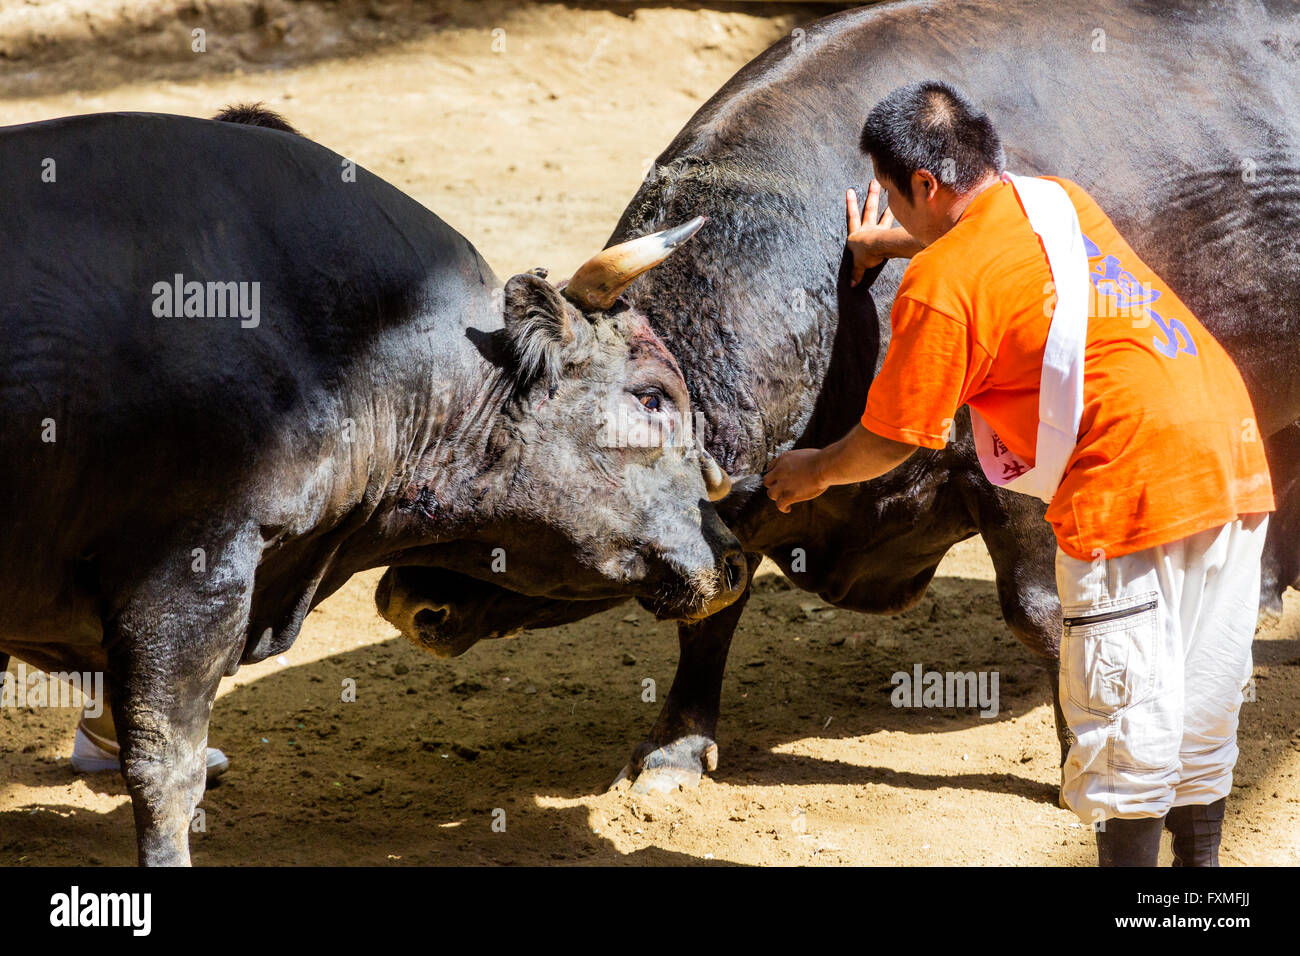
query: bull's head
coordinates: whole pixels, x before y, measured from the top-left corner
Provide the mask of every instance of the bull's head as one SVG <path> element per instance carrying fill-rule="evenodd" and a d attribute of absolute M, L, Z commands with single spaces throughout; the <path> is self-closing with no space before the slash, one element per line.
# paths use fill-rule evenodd
<path fill-rule="evenodd" d="M 738 598 L 746 582 L 745 561 L 739 544 L 711 505 L 729 492 L 730 481 L 695 437 L 687 389 L 678 365 L 644 317 L 618 295 L 637 276 L 662 261 L 704 223 L 701 219 L 610 248 L 586 262 L 566 285 L 552 286 L 541 270 L 512 277 L 504 288 L 504 331 L 512 394 L 488 447 L 490 489 L 484 494 L 501 520 L 491 532 L 499 546 L 486 553 L 461 548 L 456 559 L 429 561 L 532 597 L 566 600 L 601 600 L 635 596 L 662 618 L 693 619 L 716 612 Z M 381 614 L 407 636 L 436 651 L 445 596 L 383 586 L 375 596 Z M 479 543 L 494 541 L 480 532 Z"/>

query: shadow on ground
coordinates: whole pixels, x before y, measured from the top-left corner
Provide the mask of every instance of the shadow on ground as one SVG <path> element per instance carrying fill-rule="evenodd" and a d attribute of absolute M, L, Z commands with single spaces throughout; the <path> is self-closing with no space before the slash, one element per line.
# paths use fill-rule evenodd
<path fill-rule="evenodd" d="M 667 864 L 705 862 L 699 856 L 654 848 L 623 854 L 596 832 L 586 806 L 555 807 L 555 802 L 603 793 L 660 706 L 641 700 L 647 678 L 665 695 L 677 660 L 675 631 L 629 604 L 578 624 L 477 646 L 461 658 L 443 662 L 396 638 L 271 672 L 222 696 L 215 707 L 211 741 L 231 755 L 233 769 L 204 798 L 204 830 L 191 839 L 196 864 Z M 882 787 L 897 790 L 1017 795 L 1042 806 L 1056 806 L 1050 721 L 1031 733 L 1032 747 L 1000 755 L 994 771 L 951 763 L 971 739 L 1034 711 L 1039 721 L 1049 700 L 1045 674 L 1003 628 L 989 581 L 939 577 L 917 607 L 892 618 L 825 610 L 804 593 L 767 588 L 756 593 L 738 631 L 724 688 L 718 785 L 746 788 Z M 112 809 L 100 813 L 52 800 L 0 812 L 0 856 L 32 864 L 76 847 L 74 858 L 115 865 L 135 861 L 130 811 L 120 779 L 100 774 L 87 782 Z M 998 716 L 982 719 L 975 710 L 894 708 L 890 676 L 918 663 L 928 670 L 998 671 L 1000 696 Z M 5 780 L 53 793 L 80 786 L 54 744 L 69 737 L 72 714 L 19 712 L 6 721 L 40 723 L 50 743 L 4 756 Z M 880 733 L 904 742 L 934 736 L 935 765 L 904 769 L 854 762 L 855 742 L 839 743 L 841 759 L 822 759 L 790 748 Z M 1260 684 L 1270 698 L 1300 696 L 1300 641 L 1277 634 L 1257 644 Z M 1285 754 L 1248 735 L 1254 721 L 1244 713 L 1243 761 L 1271 763 Z"/>

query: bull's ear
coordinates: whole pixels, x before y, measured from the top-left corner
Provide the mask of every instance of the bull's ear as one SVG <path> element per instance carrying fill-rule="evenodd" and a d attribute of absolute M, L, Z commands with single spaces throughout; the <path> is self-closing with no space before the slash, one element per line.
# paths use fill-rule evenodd
<path fill-rule="evenodd" d="M 544 279 L 533 273 L 514 275 L 505 285 L 504 318 L 505 328 L 518 364 L 520 383 L 529 383 L 544 376 L 553 383 L 561 377 L 566 361 L 566 354 L 576 343 L 583 330 L 570 314 L 569 308 L 557 290 Z"/>

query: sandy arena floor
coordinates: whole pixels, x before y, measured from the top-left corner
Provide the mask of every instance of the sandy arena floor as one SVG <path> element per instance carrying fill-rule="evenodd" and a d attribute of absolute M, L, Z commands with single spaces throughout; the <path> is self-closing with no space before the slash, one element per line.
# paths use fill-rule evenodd
<path fill-rule="evenodd" d="M 675 630 L 630 604 L 576 625 L 480 645 L 453 662 L 432 659 L 403 640 L 373 611 L 376 572 L 361 576 L 314 612 L 290 654 L 243 670 L 222 686 L 210 739 L 231 757 L 232 769 L 204 801 L 206 831 L 191 837 L 196 864 L 456 864 L 623 863 L 1083 865 L 1096 860 L 1091 833 L 1056 805 L 1056 749 L 1045 677 L 1001 623 L 988 558 L 978 540 L 955 548 L 920 605 L 895 618 L 830 610 L 773 574 L 763 578 L 737 635 L 724 688 L 720 768 L 698 790 L 642 799 L 607 787 L 659 710 L 641 699 L 644 677 L 667 693 L 676 660 Z M 466 234 L 502 276 L 540 264 L 565 275 L 601 246 L 653 157 L 712 92 L 762 48 L 827 10 L 759 3 L 727 10 L 628 5 L 624 12 L 549 3 L 234 3 L 0 0 L 0 123 L 16 123 L 75 113 L 125 109 L 208 115 L 227 102 L 262 100 L 308 134 L 403 188 Z M 76 778 L 68 764 L 76 712 L 0 708 L 0 865 L 128 864 L 136 859 L 129 800 L 115 775 Z M 1240 761 L 1224 841 L 1224 865 L 1300 864 L 1300 596 L 1290 595 L 1285 617 L 1256 638 L 1258 700 L 1243 706 Z M 997 716 L 892 708 L 889 675 L 919 663 L 937 670 L 998 670 L 1002 709 Z M 191 28 L 206 25 L 207 54 L 190 53 Z M 339 701 L 345 678 L 358 682 L 357 702 Z"/>

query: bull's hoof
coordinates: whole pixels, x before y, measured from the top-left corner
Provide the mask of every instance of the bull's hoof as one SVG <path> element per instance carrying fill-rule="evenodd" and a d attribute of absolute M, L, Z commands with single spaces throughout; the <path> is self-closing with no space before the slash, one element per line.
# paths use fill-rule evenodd
<path fill-rule="evenodd" d="M 1262 602 L 1257 615 L 1257 630 L 1269 629 L 1278 624 L 1283 618 L 1283 609 L 1282 600 L 1278 599 L 1274 601 Z"/>
<path fill-rule="evenodd" d="M 631 762 L 620 774 L 610 789 L 616 788 L 625 780 L 635 774 L 630 791 L 637 794 L 665 793 L 698 787 L 703 773 L 716 770 L 719 749 L 713 740 L 702 735 L 690 735 L 663 745 L 648 741 L 639 746 Z"/>

